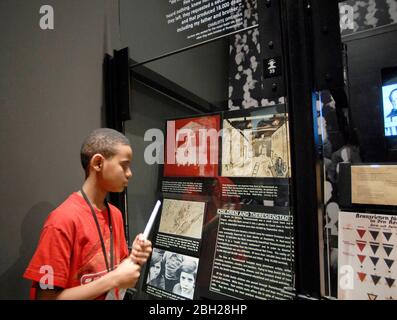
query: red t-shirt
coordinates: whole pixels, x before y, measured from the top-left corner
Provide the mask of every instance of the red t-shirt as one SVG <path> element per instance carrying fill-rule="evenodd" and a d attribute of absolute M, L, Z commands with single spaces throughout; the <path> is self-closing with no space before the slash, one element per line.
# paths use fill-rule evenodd
<path fill-rule="evenodd" d="M 34 283 L 32 287 L 31 298 L 35 298 L 36 294 L 35 287 L 40 282 L 48 284 L 48 270 L 53 271 L 53 286 L 65 289 L 75 287 L 94 281 L 107 273 L 107 269 L 97 228 L 89 206 L 84 199 L 77 193 L 73 193 L 68 199 L 52 212 L 47 219 L 43 228 L 37 249 L 29 265 L 24 274 L 24 278 L 32 280 Z M 121 212 L 114 205 L 109 204 L 112 222 L 114 247 L 114 265 L 116 266 L 128 256 L 128 249 L 125 237 Z M 107 209 L 102 211 L 95 210 L 104 240 L 109 262 L 110 244 L 110 235 Z M 97 299 L 105 299 L 104 294 Z"/>

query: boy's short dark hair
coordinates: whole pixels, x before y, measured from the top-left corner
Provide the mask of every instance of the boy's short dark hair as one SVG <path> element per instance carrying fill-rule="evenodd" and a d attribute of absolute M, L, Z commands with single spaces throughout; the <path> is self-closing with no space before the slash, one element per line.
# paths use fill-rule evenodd
<path fill-rule="evenodd" d="M 197 271 L 197 263 L 195 261 L 191 260 L 185 260 L 182 264 L 180 270 L 181 268 L 181 272 L 192 273 L 195 275 L 196 275 Z"/>
<path fill-rule="evenodd" d="M 100 128 L 102 129 L 97 129 L 90 133 L 85 139 L 81 147 L 80 153 L 81 163 L 87 178 L 88 172 L 89 164 L 92 158 L 96 154 L 101 154 L 106 158 L 110 158 L 116 154 L 115 146 L 118 144 L 130 146 L 130 142 L 124 135 L 117 131 L 112 129 L 106 128 Z"/>

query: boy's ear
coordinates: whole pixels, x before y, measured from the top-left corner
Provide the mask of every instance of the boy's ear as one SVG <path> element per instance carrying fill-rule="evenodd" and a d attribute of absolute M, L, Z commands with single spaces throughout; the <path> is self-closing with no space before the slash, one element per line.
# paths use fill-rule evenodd
<path fill-rule="evenodd" d="M 91 165 L 94 170 L 98 172 L 101 171 L 103 165 L 104 159 L 104 157 L 100 154 L 95 154 L 91 159 Z"/>

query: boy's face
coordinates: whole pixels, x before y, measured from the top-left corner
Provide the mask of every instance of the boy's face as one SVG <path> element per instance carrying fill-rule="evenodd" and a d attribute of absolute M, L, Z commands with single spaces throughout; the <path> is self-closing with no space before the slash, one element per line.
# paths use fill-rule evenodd
<path fill-rule="evenodd" d="M 181 288 L 183 293 L 188 294 L 189 294 L 193 291 L 195 282 L 195 279 L 193 274 L 185 272 L 182 271 L 180 275 L 180 282 Z"/>
<path fill-rule="evenodd" d="M 174 275 L 178 270 L 182 263 L 182 260 L 180 256 L 175 254 L 174 254 L 170 256 L 169 256 L 166 261 L 165 264 L 165 272 L 168 277 L 168 278 Z"/>
<path fill-rule="evenodd" d="M 161 271 L 161 262 L 159 262 L 155 263 L 153 266 L 152 265 L 150 269 L 151 275 L 152 276 L 151 279 L 154 279 L 158 277 Z"/>
<path fill-rule="evenodd" d="M 105 191 L 110 192 L 122 192 L 128 185 L 128 179 L 132 177 L 132 172 L 130 168 L 132 157 L 132 151 L 131 147 L 126 145 L 118 144 L 115 148 L 116 154 L 108 159 L 104 158 L 103 161 L 101 173 L 99 180 L 100 185 Z"/>

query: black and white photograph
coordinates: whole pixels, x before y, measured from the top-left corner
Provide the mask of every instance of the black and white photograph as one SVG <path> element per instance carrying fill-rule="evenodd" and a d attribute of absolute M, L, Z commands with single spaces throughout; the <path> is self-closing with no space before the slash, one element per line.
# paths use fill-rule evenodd
<path fill-rule="evenodd" d="M 197 272 L 199 259 L 192 257 L 169 251 L 162 250 L 157 248 L 153 248 L 152 256 L 150 261 L 146 284 L 169 293 L 172 293 L 187 299 L 193 299 L 194 295 Z"/>

